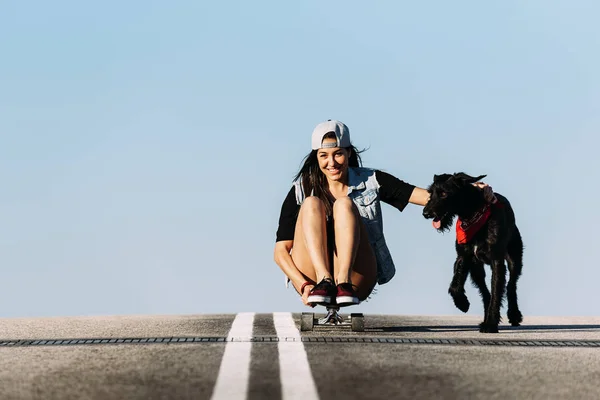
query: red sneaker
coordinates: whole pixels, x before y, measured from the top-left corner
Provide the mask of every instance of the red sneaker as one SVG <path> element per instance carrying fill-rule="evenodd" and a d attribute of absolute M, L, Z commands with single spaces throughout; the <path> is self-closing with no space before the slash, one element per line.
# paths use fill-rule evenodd
<path fill-rule="evenodd" d="M 354 290 L 353 286 L 349 283 L 342 283 L 337 285 L 337 290 L 336 301 L 337 305 L 342 306 L 347 306 L 357 304 L 360 302 Z"/>
<path fill-rule="evenodd" d="M 336 288 L 334 282 L 330 279 L 324 279 L 314 287 L 311 291 L 307 299 L 309 303 L 325 305 L 329 305 L 335 300 L 336 292 Z"/>

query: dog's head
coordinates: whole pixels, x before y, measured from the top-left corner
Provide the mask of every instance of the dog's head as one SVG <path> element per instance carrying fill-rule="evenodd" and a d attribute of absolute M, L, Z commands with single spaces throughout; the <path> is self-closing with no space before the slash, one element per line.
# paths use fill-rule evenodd
<path fill-rule="evenodd" d="M 476 177 L 460 172 L 461 173 L 434 175 L 433 183 L 428 188 L 430 198 L 423 210 L 423 216 L 427 219 L 433 219 L 433 226 L 439 231 L 445 231 L 450 229 L 455 215 L 464 208 L 465 198 L 465 188 L 469 187 L 473 188 L 472 184 L 483 179 L 487 175 L 481 175 Z"/>

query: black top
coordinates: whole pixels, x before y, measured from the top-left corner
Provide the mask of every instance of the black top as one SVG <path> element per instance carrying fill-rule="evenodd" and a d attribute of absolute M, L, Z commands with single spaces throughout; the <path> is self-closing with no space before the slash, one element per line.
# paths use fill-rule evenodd
<path fill-rule="evenodd" d="M 379 190 L 380 200 L 402 211 L 406 206 L 415 186 L 407 183 L 389 174 L 375 169 L 376 178 L 380 186 Z M 294 187 L 292 186 L 282 205 L 276 237 L 276 241 L 293 240 L 294 236 L 296 221 L 300 208 L 296 201 Z"/>

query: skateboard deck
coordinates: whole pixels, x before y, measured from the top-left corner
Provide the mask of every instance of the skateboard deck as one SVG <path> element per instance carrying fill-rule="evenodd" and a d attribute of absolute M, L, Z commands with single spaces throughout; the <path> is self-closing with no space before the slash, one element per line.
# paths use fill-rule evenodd
<path fill-rule="evenodd" d="M 301 331 L 313 331 L 315 327 L 350 327 L 353 332 L 364 332 L 364 315 L 361 313 L 351 313 L 345 318 L 339 314 L 339 306 L 326 306 L 327 313 L 324 317 L 318 318 L 314 312 L 303 312 L 301 318 Z"/>

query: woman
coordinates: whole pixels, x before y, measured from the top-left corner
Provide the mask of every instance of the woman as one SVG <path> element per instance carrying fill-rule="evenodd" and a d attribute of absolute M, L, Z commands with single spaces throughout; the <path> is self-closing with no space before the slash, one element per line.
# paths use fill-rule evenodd
<path fill-rule="evenodd" d="M 427 190 L 411 185 L 391 175 L 375 169 L 363 168 L 357 149 L 351 143 L 348 127 L 340 121 L 329 120 L 316 126 L 312 135 L 312 150 L 306 158 L 303 166 L 297 175 L 281 209 L 274 254 L 275 261 L 302 297 L 303 303 L 314 308 L 315 304 L 346 306 L 356 304 L 368 298 L 376 283 L 385 284 L 395 275 L 395 267 L 383 235 L 381 201 L 391 205 L 402 211 L 408 203 L 424 206 L 430 198 Z"/>

